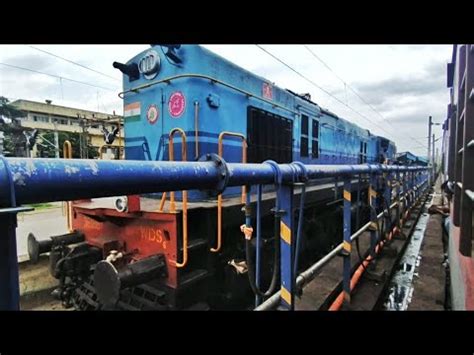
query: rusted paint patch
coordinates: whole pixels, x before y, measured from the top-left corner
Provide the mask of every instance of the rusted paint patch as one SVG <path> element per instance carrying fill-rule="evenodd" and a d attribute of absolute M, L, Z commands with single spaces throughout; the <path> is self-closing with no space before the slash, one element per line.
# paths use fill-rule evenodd
<path fill-rule="evenodd" d="M 67 166 L 69 165 L 65 166 L 65 172 L 70 175 L 76 173 L 80 171 L 78 168 L 73 166 Z"/>
<path fill-rule="evenodd" d="M 13 175 L 13 181 L 15 185 L 22 186 L 26 186 L 25 179 L 25 178 L 22 173 L 16 172 Z"/>
<path fill-rule="evenodd" d="M 96 162 L 95 161 L 92 161 L 88 162 L 88 164 L 91 170 L 92 170 L 92 174 L 94 175 L 98 175 L 99 169 L 99 168 Z"/>
<path fill-rule="evenodd" d="M 26 171 L 25 173 L 30 177 L 34 174 L 36 173 L 36 167 L 33 161 L 32 160 L 28 160 L 26 166 Z"/>

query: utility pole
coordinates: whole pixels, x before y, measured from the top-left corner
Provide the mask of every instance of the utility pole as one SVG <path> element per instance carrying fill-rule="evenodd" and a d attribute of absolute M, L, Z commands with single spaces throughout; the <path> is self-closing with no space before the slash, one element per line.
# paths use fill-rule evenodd
<path fill-rule="evenodd" d="M 31 157 L 31 150 L 30 145 L 27 138 L 26 143 L 26 157 L 29 158 Z"/>
<path fill-rule="evenodd" d="M 57 124 L 55 121 L 54 125 L 55 129 L 54 131 L 55 149 L 55 157 L 59 159 L 60 158 L 59 147 L 59 137 L 57 128 Z"/>
<path fill-rule="evenodd" d="M 81 159 L 88 159 L 88 124 L 87 119 L 85 115 L 84 114 L 82 118 L 78 113 L 78 117 L 80 120 L 80 125 L 81 129 L 79 137 L 80 149 L 80 153 Z"/>
<path fill-rule="evenodd" d="M 432 120 L 432 116 L 429 116 L 428 129 L 429 134 L 428 135 L 428 157 L 427 155 L 428 163 L 428 167 L 431 163 L 432 173 L 429 182 L 430 186 L 432 182 L 431 177 L 435 177 L 433 175 L 434 171 L 434 151 L 435 151 L 434 147 L 435 139 L 434 134 L 432 134 L 432 126 L 435 125 L 442 125 L 439 123 L 434 123 Z"/>
<path fill-rule="evenodd" d="M 431 156 L 433 164 L 435 163 L 435 158 L 434 160 L 435 156 L 435 135 L 433 132 L 432 137 L 432 158 Z"/>
<path fill-rule="evenodd" d="M 432 164 L 433 178 L 436 172 L 435 161 L 435 135 L 433 132 L 432 137 Z"/>
<path fill-rule="evenodd" d="M 428 129 L 428 151 L 427 155 L 428 165 L 431 163 L 431 145 L 432 125 L 432 116 L 429 116 Z"/>
<path fill-rule="evenodd" d="M 84 151 L 83 154 L 83 159 L 88 159 L 88 129 L 86 117 L 84 115 L 84 121 L 82 137 L 83 141 L 82 147 Z"/>
<path fill-rule="evenodd" d="M 427 162 L 427 163 L 429 169 L 431 162 L 431 134 L 432 120 L 432 116 L 429 116 L 428 125 L 428 143 Z M 430 187 L 432 183 L 432 174 L 430 172 L 428 179 L 428 183 Z"/>
<path fill-rule="evenodd" d="M 54 128 L 55 149 L 55 156 L 56 158 L 60 158 L 59 149 L 59 139 L 58 134 L 57 123 L 56 118 L 52 118 L 51 115 L 51 110 L 49 107 L 48 116 L 48 121 L 53 124 Z M 45 101 L 47 105 L 51 105 L 52 101 L 50 100 L 45 100 Z"/>
<path fill-rule="evenodd" d="M 83 139 L 84 131 L 84 121 L 82 118 L 80 122 L 81 127 L 81 131 L 79 135 L 80 149 L 80 158 L 83 159 L 84 159 Z"/>

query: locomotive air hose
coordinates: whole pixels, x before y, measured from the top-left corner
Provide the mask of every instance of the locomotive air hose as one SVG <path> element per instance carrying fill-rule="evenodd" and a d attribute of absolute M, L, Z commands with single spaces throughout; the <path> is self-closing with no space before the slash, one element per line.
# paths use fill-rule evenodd
<path fill-rule="evenodd" d="M 274 265 L 272 279 L 269 287 L 267 291 L 263 292 L 256 286 L 254 272 L 254 266 L 251 253 L 251 244 L 250 240 L 246 240 L 246 260 L 247 264 L 249 281 L 252 291 L 257 295 L 263 297 L 267 297 L 273 294 L 276 289 L 279 269 L 279 257 L 280 235 L 279 237 L 280 218 L 275 215 L 274 222 L 274 231 L 275 235 L 274 237 L 275 243 L 274 250 Z M 258 245 L 255 247 L 259 247 Z"/>

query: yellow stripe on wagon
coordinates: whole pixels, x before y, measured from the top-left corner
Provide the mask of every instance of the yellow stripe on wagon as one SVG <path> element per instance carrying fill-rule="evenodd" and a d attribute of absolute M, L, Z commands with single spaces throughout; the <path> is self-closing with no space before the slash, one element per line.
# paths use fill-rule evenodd
<path fill-rule="evenodd" d="M 283 286 L 281 288 L 281 299 L 282 297 L 284 301 L 290 305 L 292 304 L 291 299 L 291 295 L 289 291 Z"/>
<path fill-rule="evenodd" d="M 291 244 L 291 231 L 289 227 L 282 221 L 281 220 L 280 227 L 280 231 L 281 237 L 287 244 Z"/>
<path fill-rule="evenodd" d="M 376 198 L 377 194 L 375 190 L 371 187 L 369 189 L 369 196 L 375 198 Z"/>
<path fill-rule="evenodd" d="M 351 200 L 351 192 L 346 190 L 344 190 L 344 199 L 350 202 Z"/>
<path fill-rule="evenodd" d="M 350 253 L 351 251 L 351 243 L 350 243 L 346 241 L 344 241 L 343 244 L 343 249 L 348 252 Z"/>

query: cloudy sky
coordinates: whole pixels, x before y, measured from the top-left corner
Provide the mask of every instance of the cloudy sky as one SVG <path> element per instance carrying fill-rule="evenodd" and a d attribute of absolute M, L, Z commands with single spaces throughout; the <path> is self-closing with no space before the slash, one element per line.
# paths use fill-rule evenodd
<path fill-rule="evenodd" d="M 427 119 L 430 114 L 436 122 L 442 122 L 446 116 L 446 107 L 449 101 L 449 92 L 446 86 L 446 65 L 451 59 L 452 46 L 348 45 L 264 45 L 260 47 L 253 45 L 205 45 L 211 50 L 245 68 L 268 79 L 281 87 L 300 93 L 310 93 L 313 101 L 347 119 L 395 141 L 400 151 L 409 150 L 417 154 L 426 155 Z M 149 45 L 0 45 L 0 95 L 13 100 L 20 98 L 41 101 L 51 99 L 55 104 L 110 113 L 123 113 L 122 102 L 117 95 L 121 90 L 121 73 L 112 67 L 112 61 L 125 62 L 140 51 L 147 49 Z M 262 48 L 293 68 L 299 75 L 265 52 Z M 97 71 L 92 71 L 54 56 L 59 56 Z M 441 134 L 441 126 L 434 126 L 434 132 L 438 138 Z M 45 75 L 36 72 L 46 73 L 54 76 Z M 5 64 L 23 68 L 14 68 Z"/>

